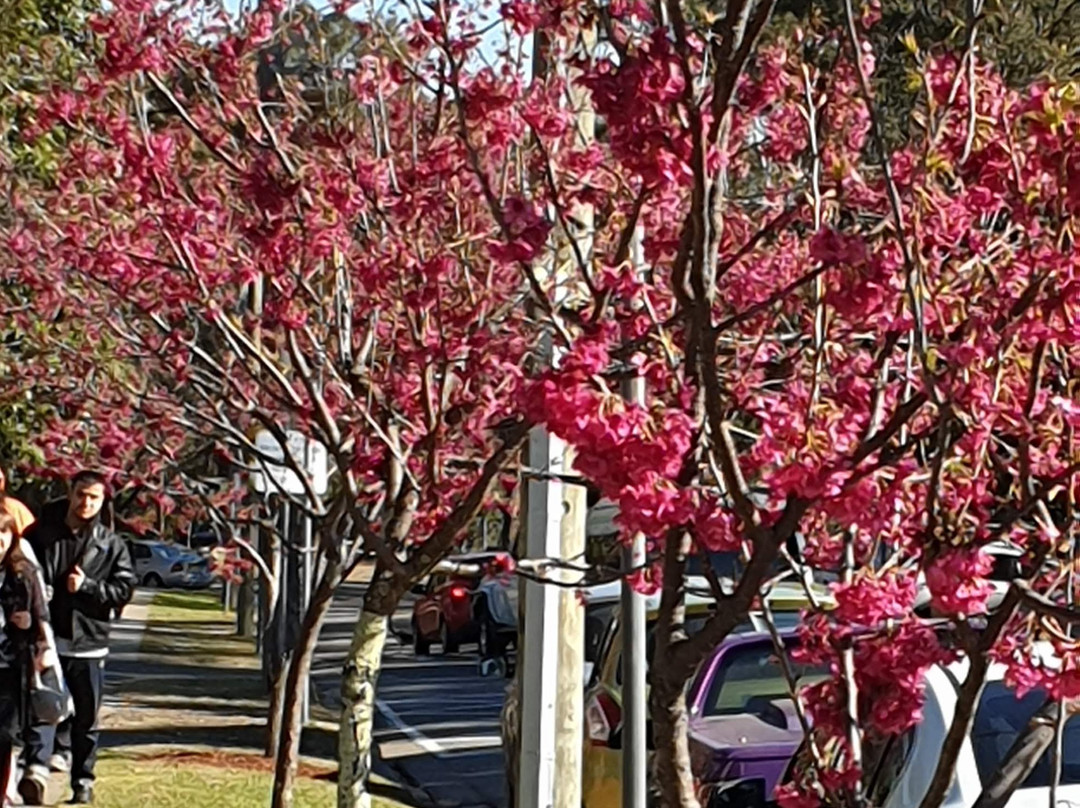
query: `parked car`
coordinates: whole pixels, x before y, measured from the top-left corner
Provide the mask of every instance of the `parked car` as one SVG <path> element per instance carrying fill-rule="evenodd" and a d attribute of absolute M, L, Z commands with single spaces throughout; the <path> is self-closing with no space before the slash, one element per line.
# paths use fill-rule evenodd
<path fill-rule="evenodd" d="M 188 545 L 191 550 L 205 554 L 211 552 L 222 545 L 223 541 L 220 535 L 214 530 L 204 530 L 191 533 L 187 538 Z"/>
<path fill-rule="evenodd" d="M 585 699 L 585 747 L 583 757 L 583 808 L 618 808 L 621 804 L 622 729 L 621 670 L 622 629 L 616 612 L 602 644 L 596 670 Z M 730 673 L 733 683 L 746 667 L 760 672 L 761 660 L 771 657 L 772 647 L 763 615 L 753 611 L 745 623 L 737 627 L 693 681 L 688 704 L 706 705 L 712 683 L 730 674 L 721 663 L 726 650 L 744 642 L 740 635 L 753 634 L 758 643 L 753 654 L 731 656 L 741 667 Z M 773 587 L 768 598 L 777 628 L 788 633 L 797 625 L 800 611 L 809 607 L 802 585 L 781 582 Z M 703 751 L 714 748 L 708 733 L 715 732 L 719 738 L 735 724 L 729 717 L 697 715 L 698 764 L 704 768 L 716 766 L 716 776 L 724 776 L 724 763 Z M 766 762 L 760 765 L 781 775 L 801 738 L 801 732 L 791 738 L 781 729 L 785 754 L 769 748 L 768 742 L 737 765 L 747 768 L 758 767 L 754 754 Z M 715 606 L 713 597 L 701 594 L 687 594 L 685 629 L 691 635 L 703 628 Z M 751 716 L 748 720 L 759 727 L 761 739 L 774 738 L 782 707 L 759 699 L 751 704 L 763 718 Z M 654 632 L 659 608 L 659 594 L 647 601 L 647 661 L 651 661 L 654 648 Z M 753 690 L 744 683 L 736 687 L 730 685 L 723 691 L 724 699 L 734 698 L 740 691 L 754 695 Z M 695 592 L 707 590 L 704 579 L 687 578 L 688 589 Z M 774 693 L 775 680 L 767 680 L 762 694 Z M 824 589 L 815 593 L 823 602 L 828 600 Z M 783 757 L 783 763 L 772 762 L 778 755 Z"/>
<path fill-rule="evenodd" d="M 475 589 L 484 572 L 464 572 L 435 573 L 430 576 L 428 582 L 414 587 L 413 593 L 417 598 L 414 604 L 411 622 L 414 650 L 419 656 L 429 653 L 432 644 L 439 644 L 444 654 L 456 653 L 462 644 L 480 641 L 480 630 L 473 614 L 473 597 Z M 483 569 L 497 558 L 498 553 L 478 553 L 449 557 L 448 561 Z"/>
<path fill-rule="evenodd" d="M 175 587 L 196 589 L 208 587 L 213 579 L 207 559 L 185 548 L 164 542 L 129 539 L 128 543 L 138 581 L 143 586 L 152 588 L 163 587 Z"/>
<path fill-rule="evenodd" d="M 880 754 L 880 762 L 867 786 L 871 799 L 883 808 L 906 808 L 920 803 L 928 787 L 956 708 L 959 684 L 966 674 L 967 661 L 948 666 L 931 668 L 926 675 L 926 695 L 922 721 L 911 731 L 893 739 Z M 1020 698 L 1004 682 L 1004 666 L 991 666 L 986 685 L 977 705 L 971 731 L 961 749 L 957 762 L 955 779 L 944 803 L 944 808 L 971 808 L 1005 758 L 1013 742 L 1045 700 L 1045 694 L 1035 690 Z M 1074 717 L 1066 721 L 1063 737 L 1062 770 L 1056 804 L 1065 808 L 1080 806 L 1080 720 Z M 1049 804 L 1051 775 L 1050 750 L 1007 802 L 1008 808 L 1043 808 Z"/>
<path fill-rule="evenodd" d="M 698 782 L 707 785 L 709 808 L 727 808 L 763 806 L 783 778 L 792 759 L 805 737 L 789 692 L 789 687 L 771 637 L 766 634 L 731 634 L 701 669 L 690 688 L 688 737 L 692 769 Z M 791 663 L 791 670 L 799 688 L 813 684 L 830 676 L 828 666 L 813 667 Z M 795 633 L 788 631 L 781 634 L 787 649 L 795 645 Z"/>
<path fill-rule="evenodd" d="M 477 583 L 472 593 L 472 617 L 478 632 L 478 651 L 481 659 L 496 659 L 503 656 L 510 647 L 516 647 L 518 632 L 519 581 L 516 576 L 501 565 L 493 564 Z M 499 559 L 497 554 L 492 561 Z"/>
<path fill-rule="evenodd" d="M 583 688 L 587 688 L 594 679 L 603 643 L 616 613 L 621 595 L 621 583 L 617 581 L 581 589 L 585 602 Z M 500 733 L 506 768 L 506 776 L 509 789 L 509 804 L 514 805 L 520 749 L 519 700 L 518 678 L 510 678 L 500 716 Z"/>

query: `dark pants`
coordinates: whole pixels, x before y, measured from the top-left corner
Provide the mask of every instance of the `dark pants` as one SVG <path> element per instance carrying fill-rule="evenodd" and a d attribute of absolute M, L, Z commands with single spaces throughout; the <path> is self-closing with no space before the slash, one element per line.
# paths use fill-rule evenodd
<path fill-rule="evenodd" d="M 62 658 L 63 672 L 74 703 L 74 714 L 70 721 L 70 745 L 72 757 L 71 780 L 73 786 L 92 785 L 99 740 L 98 715 L 101 707 L 105 673 L 105 659 Z M 63 742 L 64 728 L 62 724 L 57 733 L 58 740 Z"/>
<path fill-rule="evenodd" d="M 100 711 L 105 674 L 105 658 L 94 659 L 62 657 L 61 664 L 66 683 L 74 704 L 74 716 L 56 727 L 40 724 L 31 724 L 26 733 L 25 765 L 47 771 L 49 757 L 55 752 L 71 754 L 71 782 L 73 787 L 92 784 L 99 740 L 98 715 Z"/>

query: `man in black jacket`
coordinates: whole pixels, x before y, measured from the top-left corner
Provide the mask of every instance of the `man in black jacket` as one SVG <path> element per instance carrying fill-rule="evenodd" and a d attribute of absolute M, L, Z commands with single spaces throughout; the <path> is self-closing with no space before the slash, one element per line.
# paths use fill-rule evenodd
<path fill-rule="evenodd" d="M 129 601 L 137 580 L 126 544 L 100 518 L 108 496 L 105 476 L 93 471 L 81 471 L 71 479 L 69 500 L 56 508 L 47 508 L 27 536 L 41 560 L 46 584 L 51 590 L 50 613 L 63 670 L 76 710 L 71 722 L 71 778 L 74 804 L 92 803 L 94 772 L 98 741 L 98 714 L 101 702 L 112 615 Z M 31 732 L 27 750 L 27 771 L 18 788 L 27 805 L 42 804 L 51 745 L 49 732 Z"/>

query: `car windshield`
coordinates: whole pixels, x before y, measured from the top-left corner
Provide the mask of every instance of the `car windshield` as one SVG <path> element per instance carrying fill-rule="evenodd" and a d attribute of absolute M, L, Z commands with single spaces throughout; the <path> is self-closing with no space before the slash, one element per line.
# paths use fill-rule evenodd
<path fill-rule="evenodd" d="M 764 621 L 759 613 L 754 613 L 750 620 L 739 624 L 731 631 L 733 635 L 768 631 Z M 615 637 L 615 630 L 617 626 L 617 619 L 609 619 L 607 631 L 599 639 L 596 663 L 608 656 L 608 647 Z M 773 617 L 776 628 L 780 631 L 797 627 L 800 614 L 793 612 L 776 612 Z M 711 612 L 688 615 L 684 628 L 689 636 L 699 632 L 711 616 Z M 654 652 L 656 620 L 650 620 L 647 629 L 647 660 L 651 661 Z M 620 657 L 616 671 L 616 682 L 621 684 L 622 678 Z"/>
<path fill-rule="evenodd" d="M 972 739 L 976 762 L 981 782 L 985 786 L 1006 758 L 1013 743 L 1032 717 L 1044 704 L 1046 696 L 1040 691 L 1033 691 L 1020 698 L 1001 681 L 986 684 L 975 714 Z M 1074 718 L 1066 722 L 1063 737 L 1062 769 L 1060 782 L 1064 784 L 1080 784 L 1080 721 Z M 1048 749 L 1020 788 L 1048 787 L 1051 782 L 1051 750 Z"/>
<path fill-rule="evenodd" d="M 762 641 L 733 647 L 725 651 L 721 662 L 714 675 L 701 713 L 705 716 L 733 715 L 753 711 L 754 704 L 767 704 L 788 699 L 788 684 L 771 641 Z M 799 686 L 806 686 L 821 681 L 829 676 L 828 667 L 803 665 L 792 662 L 791 669 Z"/>

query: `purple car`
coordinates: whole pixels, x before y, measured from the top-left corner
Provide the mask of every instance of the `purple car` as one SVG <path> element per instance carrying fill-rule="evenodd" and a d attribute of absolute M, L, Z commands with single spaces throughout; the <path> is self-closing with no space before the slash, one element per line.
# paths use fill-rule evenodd
<path fill-rule="evenodd" d="M 707 808 L 763 806 L 770 801 L 793 755 L 803 740 L 803 734 L 773 642 L 767 634 L 731 635 L 701 669 L 690 691 L 689 741 L 693 771 L 699 783 L 711 785 Z M 828 677 L 827 667 L 812 667 L 791 663 L 792 671 L 800 687 Z M 791 648 L 795 642 L 792 632 L 783 632 L 786 648 Z"/>

